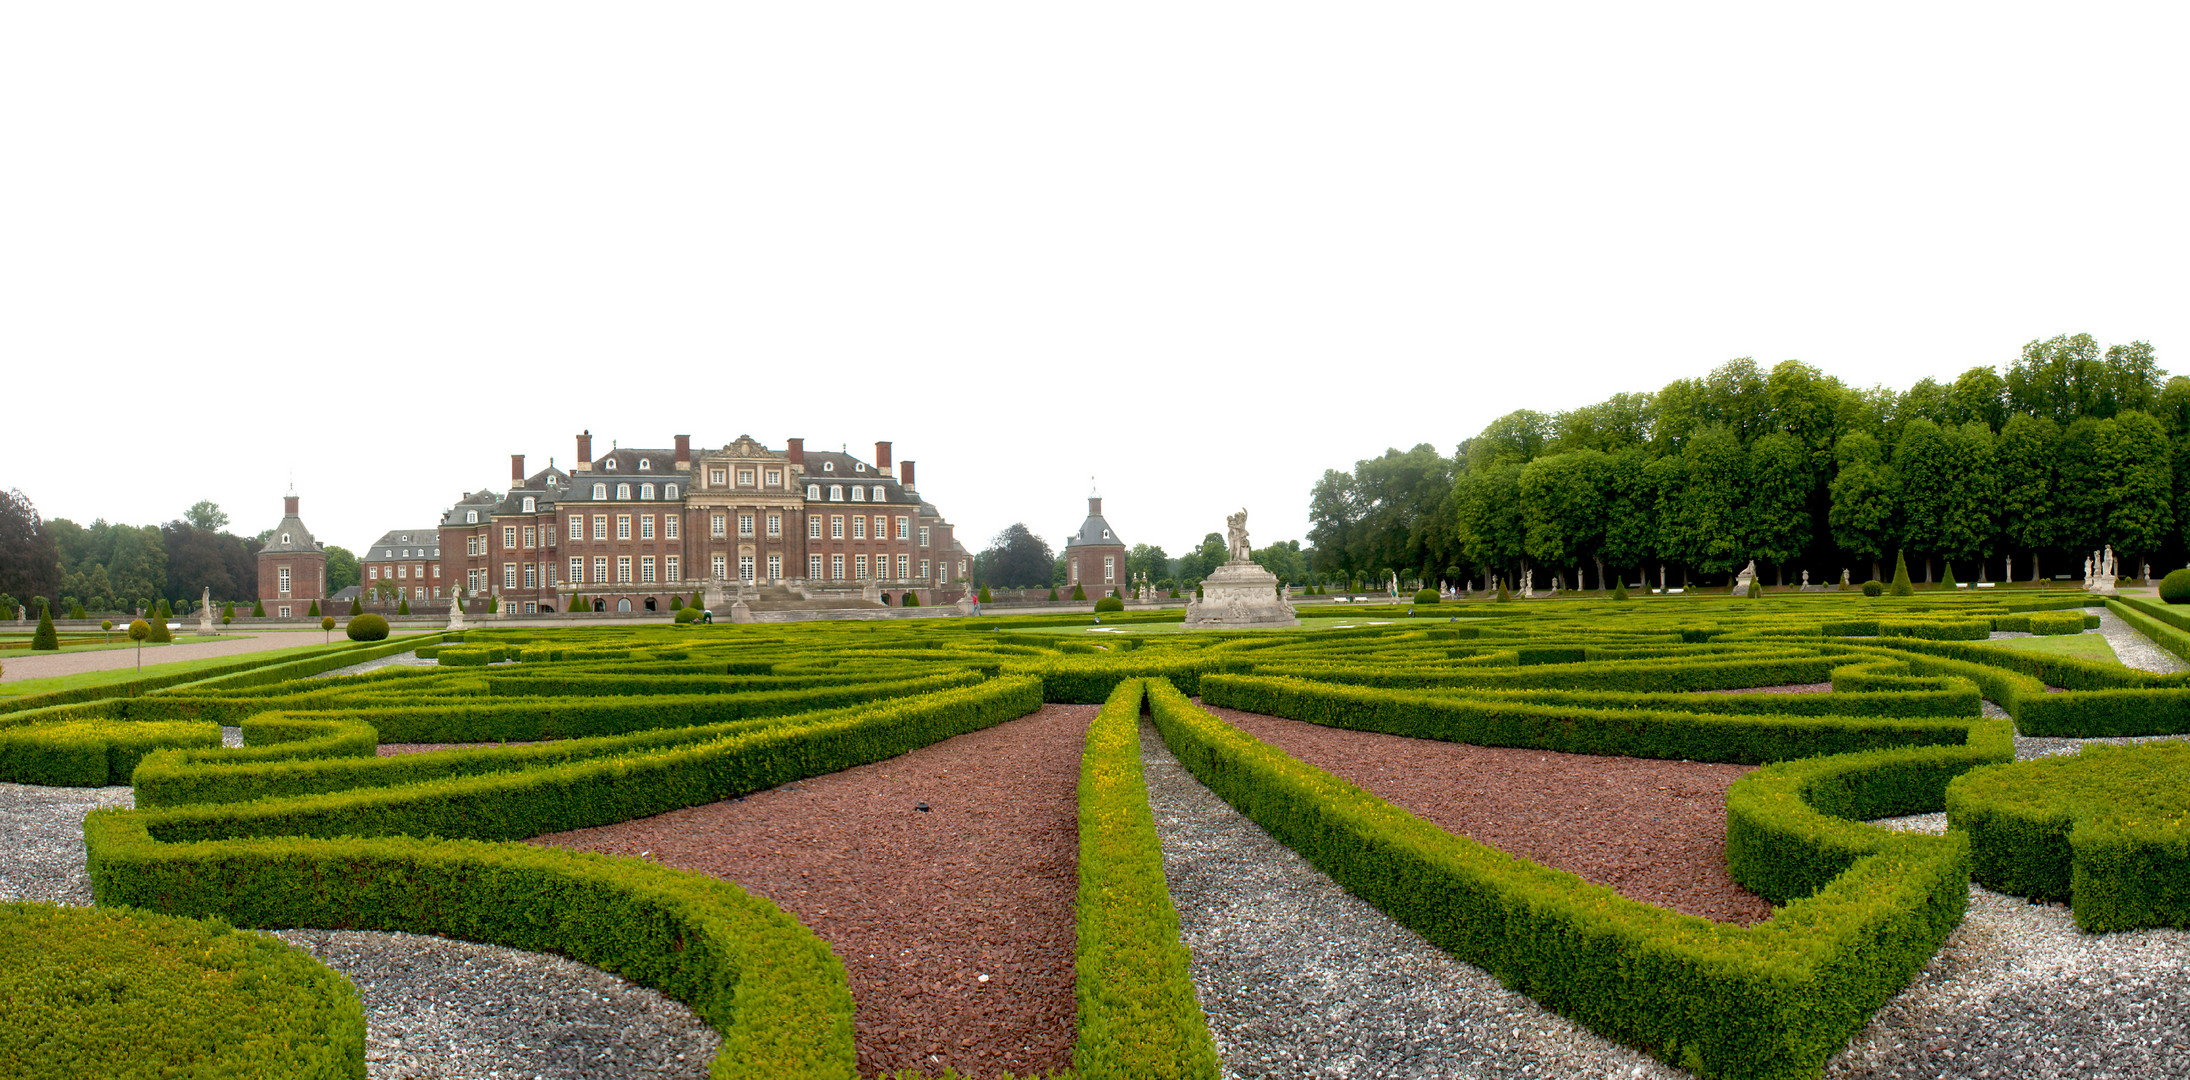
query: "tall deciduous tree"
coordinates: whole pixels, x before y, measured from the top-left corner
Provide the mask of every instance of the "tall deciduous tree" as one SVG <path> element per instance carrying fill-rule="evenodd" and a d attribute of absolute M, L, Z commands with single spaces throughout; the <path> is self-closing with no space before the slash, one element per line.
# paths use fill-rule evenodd
<path fill-rule="evenodd" d="M 1681 454 L 1685 482 L 1673 531 L 1676 549 L 1683 552 L 1683 560 L 1708 573 L 1729 572 L 1745 564 L 1753 555 L 1746 549 L 1750 539 L 1747 506 L 1752 494 L 1749 456 L 1730 427 L 1716 424 L 1693 435 Z"/>
<path fill-rule="evenodd" d="M 230 518 L 218 505 L 208 500 L 201 500 L 189 508 L 185 513 L 182 520 L 199 529 L 217 534 L 229 524 Z"/>
<path fill-rule="evenodd" d="M 1758 438 L 1749 449 L 1749 496 L 1746 504 L 1748 548 L 1754 557 L 1773 565 L 1776 583 L 1784 586 L 1786 564 L 1799 558 L 1809 545 L 1813 528 L 1808 499 L 1816 480 L 1809 449 L 1789 433 L 1774 432 Z"/>
<path fill-rule="evenodd" d="M 1998 482 L 1998 522 L 2002 536 L 2011 548 L 2029 552 L 2031 581 L 2042 578 L 2042 556 L 2045 549 L 2062 545 L 2068 537 L 2059 513 L 2056 472 L 2061 434 L 2060 425 L 2051 419 L 2018 412 L 2006 420 L 1995 446 L 1995 465 Z"/>
<path fill-rule="evenodd" d="M 1608 458 L 1598 450 L 1588 449 L 1539 458 L 1522 468 L 1518 481 L 1525 534 L 1524 547 L 1531 559 L 1554 568 L 1575 568 L 1585 562 L 1595 564 L 1600 589 L 1603 585 L 1602 550 L 1607 522 L 1605 489 L 1609 471 Z M 1576 588 L 1587 587 L 1577 579 Z"/>
<path fill-rule="evenodd" d="M 330 596 L 347 588 L 361 583 L 361 568 L 357 556 L 346 548 L 331 544 L 325 546 L 326 560 L 326 588 Z"/>
<path fill-rule="evenodd" d="M 28 497 L 19 488 L 0 495 L 0 592 L 20 597 L 58 595 L 62 574 L 57 540 Z"/>
<path fill-rule="evenodd" d="M 1515 461 L 1476 470 L 1472 468 L 1461 478 L 1453 511 L 1459 548 L 1468 565 L 1480 567 L 1487 577 L 1512 577 L 1525 555 L 1526 532 L 1519 489 L 1523 465 Z"/>
<path fill-rule="evenodd" d="M 985 553 L 984 569 L 989 578 L 981 584 L 1003 587 L 1024 588 L 1051 585 L 1056 558 L 1051 548 L 1023 523 L 1014 523 L 995 536 Z"/>
<path fill-rule="evenodd" d="M 1883 444 L 1869 431 L 1854 431 L 1841 438 L 1835 449 L 1837 471 L 1830 488 L 1831 506 L 1829 521 L 1835 543 L 1846 553 L 1871 562 L 1870 579 L 1882 578 L 1879 561 L 1900 543 L 1897 522 L 1896 488 Z"/>

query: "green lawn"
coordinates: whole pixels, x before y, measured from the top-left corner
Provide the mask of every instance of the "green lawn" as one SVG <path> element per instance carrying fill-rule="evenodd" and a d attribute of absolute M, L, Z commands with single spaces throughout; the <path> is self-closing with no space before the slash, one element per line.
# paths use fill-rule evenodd
<path fill-rule="evenodd" d="M 2081 634 L 2003 639 L 1989 642 L 1992 647 L 2067 657 L 2105 663 L 2119 664 L 2119 660 L 2104 636 L 2094 631 L 2088 631 Z"/>
<path fill-rule="evenodd" d="M 139 677 L 140 673 L 133 667 L 45 678 L 21 680 L 0 684 L 0 700 L 26 695 L 120 683 Z M 145 665 L 141 675 L 159 675 L 211 668 L 247 660 L 264 660 L 270 662 L 297 658 L 332 646 L 316 642 L 309 645 L 260 652 Z M 335 645 L 349 644 L 346 640 Z"/>

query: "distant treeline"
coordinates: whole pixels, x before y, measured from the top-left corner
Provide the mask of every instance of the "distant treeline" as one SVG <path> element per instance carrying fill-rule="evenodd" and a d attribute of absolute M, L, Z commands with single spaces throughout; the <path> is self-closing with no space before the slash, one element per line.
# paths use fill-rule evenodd
<path fill-rule="evenodd" d="M 1311 491 L 1311 535 L 1318 571 L 1481 582 L 1534 568 L 1539 588 L 1558 572 L 1571 586 L 1604 587 L 1608 580 L 1681 583 L 1693 575 L 1724 575 L 1755 559 L 1767 581 L 1787 582 L 1808 569 L 1818 583 L 1890 575 L 1894 552 L 1905 549 L 1912 572 L 1928 579 L 1950 561 L 1960 581 L 2002 577 L 2013 558 L 2016 579 L 2080 571 L 2084 554 L 2111 544 L 2127 574 L 2146 561 L 2158 569 L 2183 563 L 2190 517 L 2190 378 L 2167 378 L 2144 341 L 2102 349 L 2088 334 L 2031 342 L 2005 371 L 1975 366 L 1947 384 L 1925 378 L 1906 391 L 1852 388 L 1808 365 L 1788 360 L 1767 371 L 1745 358 L 1651 393 L 1619 393 L 1600 403 L 1550 415 L 1523 409 L 1497 419 L 1448 458 L 1426 444 L 1327 472 Z"/>
<path fill-rule="evenodd" d="M 185 611 L 209 589 L 217 601 L 253 601 L 257 599 L 256 556 L 267 536 L 239 537 L 224 530 L 229 518 L 215 504 L 201 501 L 180 518 L 158 526 L 113 525 L 100 518 L 87 527 L 66 519 L 43 520 L 27 496 L 17 489 L 0 498 L 0 603 L 12 619 L 16 604 L 32 608 L 40 598 L 50 603 L 58 617 L 79 606 L 92 613 L 141 610 L 162 598 Z M 358 582 L 356 557 L 340 547 L 328 546 L 329 593 Z"/>

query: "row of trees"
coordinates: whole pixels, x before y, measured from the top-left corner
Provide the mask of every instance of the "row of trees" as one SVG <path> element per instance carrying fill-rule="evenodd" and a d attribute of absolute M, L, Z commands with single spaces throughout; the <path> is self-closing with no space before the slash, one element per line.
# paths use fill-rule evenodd
<path fill-rule="evenodd" d="M 2110 543 L 2129 565 L 2174 565 L 2190 545 L 2190 378 L 2165 378 L 2147 342 L 2102 349 L 2088 334 L 2031 342 L 2005 372 L 1977 366 L 1946 384 L 1926 378 L 1905 392 L 1853 389 L 1803 363 L 1788 361 L 1766 371 L 1744 358 L 1652 393 L 1628 393 L 1554 416 L 1523 409 L 1498 419 L 1447 458 L 1426 444 L 1357 463 L 1352 472 L 1327 471 L 1311 492 L 1311 541 L 1329 571 L 1477 581 L 1533 568 L 1572 573 L 1570 584 L 1627 580 L 1726 574 L 1753 559 L 1782 584 L 1804 569 L 1824 580 L 1877 576 L 1899 549 L 1930 579 L 1942 560 L 1964 565 L 1960 576 L 2004 575 L 2014 559 L 2017 578 L 2078 571 L 2082 555 Z"/>
<path fill-rule="evenodd" d="M 225 530 L 230 518 L 210 501 L 200 501 L 175 520 L 159 526 L 135 526 L 96 520 L 87 526 L 65 519 L 43 520 L 28 497 L 17 489 L 0 498 L 0 593 L 28 606 L 34 598 L 48 598 L 61 613 L 78 606 L 97 612 L 139 610 L 164 599 L 178 610 L 189 610 L 208 588 L 220 600 L 257 600 L 256 555 L 272 531 L 241 538 Z M 360 569 L 355 555 L 337 546 L 327 547 L 330 592 L 358 583 Z"/>
<path fill-rule="evenodd" d="M 1041 588 L 1065 586 L 1067 573 L 1065 560 L 1023 522 L 1003 529 L 973 561 L 970 572 L 975 583 L 997 588 Z M 1173 588 L 1191 589 L 1230 558 L 1224 537 L 1212 531 L 1196 547 L 1174 559 L 1159 546 L 1137 543 L 1126 552 L 1124 584 L 1142 576 L 1167 591 Z M 1253 559 L 1285 582 L 1306 583 L 1311 579 L 1313 551 L 1304 550 L 1298 540 L 1287 540 L 1252 552 Z"/>

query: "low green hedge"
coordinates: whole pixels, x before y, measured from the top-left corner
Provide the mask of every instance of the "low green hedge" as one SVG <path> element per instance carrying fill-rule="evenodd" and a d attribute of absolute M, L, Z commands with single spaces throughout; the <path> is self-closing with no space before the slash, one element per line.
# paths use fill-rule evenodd
<path fill-rule="evenodd" d="M 1201 679 L 1200 696 L 1204 703 L 1335 727 L 1486 746 L 1522 747 L 1563 752 L 1750 764 L 1903 745 L 1963 744 L 1968 734 L 1968 720 L 1876 717 L 1811 717 L 1681 713 L 1651 710 L 1590 710 L 1561 705 L 1537 705 L 1524 698 L 1495 698 L 1350 687 L 1260 676 L 1209 675 Z"/>
<path fill-rule="evenodd" d="M 2143 598 L 2123 598 L 2109 601 L 2107 607 L 2128 625 L 2180 660 L 2190 661 L 2190 618 L 2162 603 L 2155 603 Z"/>
<path fill-rule="evenodd" d="M 0 1074 L 21 1080 L 78 1080 L 89 1077 L 143 1080 L 171 1077 L 279 1077 L 315 1080 L 361 1080 L 365 1075 L 363 1010 L 349 981 L 302 951 L 268 935 L 236 931 L 218 919 L 202 921 L 123 909 L 92 909 L 0 900 L 0 1003 L 5 1003 L 0 1032 Z"/>
<path fill-rule="evenodd" d="M 1078 791 L 1080 844 L 1076 973 L 1077 1025 L 1073 1067 L 1083 1080 L 1146 1080 L 1219 1077 L 1218 1059 L 1191 978 L 1191 956 L 1181 940 L 1178 918 L 1170 897 L 1141 764 L 1139 721 L 1144 684 L 1136 679 L 1119 685 L 1088 730 Z"/>
<path fill-rule="evenodd" d="M 1988 638 L 1993 629 L 1993 620 L 1988 618 L 1941 619 L 1858 618 L 1827 621 L 1821 624 L 1822 635 L 1829 637 L 1904 637 L 1928 640 L 1957 640 L 1980 641 Z"/>
<path fill-rule="evenodd" d="M 1998 891 L 2044 900 L 2069 901 L 2078 926 L 2095 933 L 2154 927 L 2190 928 L 2190 744 L 2170 741 L 2131 746 L 2087 745 L 2081 754 L 2015 762 L 1974 771 L 1948 786 L 1945 803 L 1950 825 L 1967 832 L 1974 852 L 1974 879 Z"/>
<path fill-rule="evenodd" d="M 0 782 L 72 787 L 95 787 L 129 784 L 132 772 L 146 755 L 166 748 L 221 746 L 220 726 L 201 722 L 140 722 L 99 719 L 76 719 L 57 723 L 14 726 L 0 729 Z"/>
<path fill-rule="evenodd" d="M 1037 675 L 1041 680 L 1045 702 L 1098 704 L 1107 700 L 1120 684 L 1134 678 L 1166 678 L 1189 694 L 1196 693 L 1203 678 L 1213 672 L 1245 672 L 1252 666 L 1248 659 L 1221 656 L 1195 655 L 1174 658 L 1155 655 L 1106 653 L 1090 657 L 1065 657 L 1034 664 L 1014 663 L 1005 665 L 1006 672 Z"/>
<path fill-rule="evenodd" d="M 1808 1080 L 1924 965 L 1960 920 L 1967 891 L 1967 849 L 1952 839 L 1914 835 L 1884 840 L 1879 853 L 1859 858 L 1823 890 L 1791 903 L 1768 922 L 1744 929 L 1658 908 L 1445 831 L 1223 724 L 1159 683 L 1150 689 L 1156 725 L 1184 765 L 1228 802 L 1347 888 L 1437 945 L 1583 1025 L 1704 1076 L 1761 1080 Z"/>

